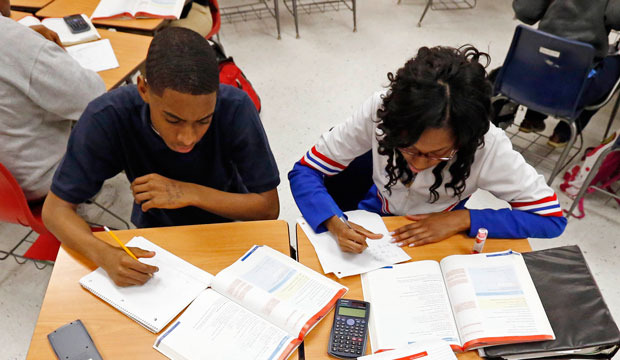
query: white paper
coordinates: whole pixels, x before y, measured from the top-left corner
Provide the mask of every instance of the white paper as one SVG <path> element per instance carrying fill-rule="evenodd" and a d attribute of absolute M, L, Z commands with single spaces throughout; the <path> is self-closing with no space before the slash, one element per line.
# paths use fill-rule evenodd
<path fill-rule="evenodd" d="M 412 259 L 403 249 L 390 242 L 391 237 L 381 217 L 377 214 L 361 210 L 345 212 L 349 221 L 359 225 L 374 233 L 382 234 L 383 238 L 376 240 L 367 239 L 368 247 L 360 254 L 349 253 L 341 250 L 335 236 L 328 231 L 317 235 L 303 218 L 297 219 L 298 223 L 307 236 L 314 247 L 325 274 L 332 272 L 340 278 L 359 274 L 397 263 Z"/>
<path fill-rule="evenodd" d="M 446 342 L 439 339 L 430 339 L 421 341 L 392 350 L 370 355 L 359 357 L 358 360 L 386 360 L 409 359 L 434 360 L 455 360 L 457 359 L 449 345 Z"/>
<path fill-rule="evenodd" d="M 82 18 L 89 24 L 90 28 L 89 30 L 81 33 L 73 34 L 63 18 L 50 18 L 44 19 L 41 23 L 48 28 L 56 32 L 60 39 L 63 46 L 68 46 L 87 42 L 97 40 L 101 38 L 95 27 L 85 14 L 81 14 Z"/>
<path fill-rule="evenodd" d="M 29 26 L 28 27 L 41 24 L 41 21 L 37 18 L 31 15 L 27 15 L 29 16 L 26 16 L 17 21 L 19 23 L 25 26 Z"/>
<path fill-rule="evenodd" d="M 78 45 L 71 46 L 66 48 L 68 54 L 72 57 L 84 68 L 92 70 L 96 72 L 115 68 L 119 67 L 119 65 L 110 42 L 108 38 L 103 40 L 95 41 Z"/>

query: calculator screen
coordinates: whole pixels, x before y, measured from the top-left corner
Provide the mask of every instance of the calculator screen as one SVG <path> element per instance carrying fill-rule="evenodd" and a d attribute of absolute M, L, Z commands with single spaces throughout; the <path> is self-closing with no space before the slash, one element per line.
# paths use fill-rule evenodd
<path fill-rule="evenodd" d="M 357 317 L 365 317 L 366 313 L 367 312 L 363 309 L 358 309 L 356 308 L 342 307 L 343 306 L 339 307 L 338 315 L 350 316 Z"/>

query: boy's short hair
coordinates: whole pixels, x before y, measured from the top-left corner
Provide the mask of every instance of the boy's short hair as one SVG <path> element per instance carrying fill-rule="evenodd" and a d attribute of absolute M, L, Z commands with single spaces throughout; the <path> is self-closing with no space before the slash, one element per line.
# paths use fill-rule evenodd
<path fill-rule="evenodd" d="M 215 53 L 206 39 L 194 31 L 179 27 L 170 27 L 156 34 L 149 47 L 146 62 L 146 81 L 152 91 L 161 96 L 165 89 L 171 89 L 185 94 L 200 95 L 209 94 L 217 91 L 219 84 L 219 71 Z"/>

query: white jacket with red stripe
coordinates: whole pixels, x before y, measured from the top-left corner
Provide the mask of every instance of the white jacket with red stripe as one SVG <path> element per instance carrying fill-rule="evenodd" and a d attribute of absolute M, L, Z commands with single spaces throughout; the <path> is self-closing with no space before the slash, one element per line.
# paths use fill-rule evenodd
<path fill-rule="evenodd" d="M 522 237 L 526 236 L 547 237 L 557 236 L 563 231 L 566 222 L 555 193 L 545 182 L 544 178 L 513 149 L 510 140 L 502 130 L 492 125 L 484 137 L 485 145 L 477 150 L 464 191 L 459 199 L 442 185 L 436 189 L 439 195 L 438 201 L 430 202 L 429 189 L 435 180 L 431 168 L 418 173 L 414 181 L 408 186 L 399 181 L 391 189 L 391 194 L 384 188 L 389 179 L 386 172 L 387 156 L 378 154 L 378 140 L 379 136 L 377 111 L 382 105 L 383 91 L 374 94 L 348 119 L 322 135 L 317 143 L 296 165 L 289 175 L 293 195 L 305 218 L 317 230 L 323 230 L 319 225 L 333 214 L 329 196 L 322 184 L 322 176 L 315 176 L 307 171 L 326 176 L 332 176 L 345 169 L 352 160 L 372 149 L 374 193 L 368 195 L 363 208 L 386 215 L 424 214 L 446 211 L 463 207 L 461 200 L 469 198 L 477 189 L 487 190 L 498 198 L 507 201 L 515 211 L 505 210 L 470 210 L 472 224 L 470 234 L 474 234 L 478 227 L 489 228 L 490 236 L 501 237 Z M 493 235 L 491 228 L 494 221 L 505 221 Z M 450 163 L 443 170 L 444 185 L 451 177 L 448 170 Z M 514 228 L 504 220 L 517 221 Z M 528 223 L 535 227 L 531 231 L 527 231 Z M 536 216 L 521 216 L 518 212 Z M 373 194 L 377 203 L 372 205 Z M 542 218 L 550 218 L 551 223 Z"/>

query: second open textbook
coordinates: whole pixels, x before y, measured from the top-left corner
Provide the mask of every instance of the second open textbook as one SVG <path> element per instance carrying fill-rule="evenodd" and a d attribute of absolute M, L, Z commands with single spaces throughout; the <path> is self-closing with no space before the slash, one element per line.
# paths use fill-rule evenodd
<path fill-rule="evenodd" d="M 522 342 L 553 340 L 555 336 L 521 254 L 510 251 L 498 253 L 448 256 L 439 263 L 435 261 L 419 261 L 396 265 L 376 270 L 362 275 L 362 284 L 365 300 L 372 303 L 369 327 L 372 352 L 397 348 L 426 336 L 436 336 L 449 343 L 453 350 L 460 352 L 493 345 Z"/>
<path fill-rule="evenodd" d="M 215 276 L 210 288 L 201 293 L 179 318 L 156 340 L 153 347 L 171 359 L 212 359 L 286 359 L 298 346 L 307 334 L 330 310 L 348 289 L 266 246 L 254 246 L 241 258 Z"/>

